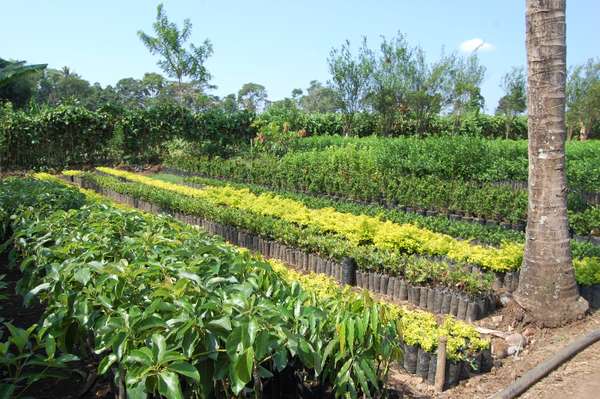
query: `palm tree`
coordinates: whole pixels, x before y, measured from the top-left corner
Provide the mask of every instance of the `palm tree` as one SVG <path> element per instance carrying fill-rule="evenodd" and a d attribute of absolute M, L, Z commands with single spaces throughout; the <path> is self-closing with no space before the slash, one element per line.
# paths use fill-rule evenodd
<path fill-rule="evenodd" d="M 559 325 L 581 317 L 588 308 L 587 302 L 579 296 L 572 264 L 566 205 L 567 195 L 567 185 L 565 171 L 565 134 L 566 27 L 565 20 L 566 0 L 526 0 L 526 37 L 528 72 L 528 138 L 529 164 L 528 195 L 529 199 L 525 251 L 519 286 L 515 296 L 516 301 L 540 324 L 550 327 Z"/>
<path fill-rule="evenodd" d="M 25 65 L 25 61 L 10 61 L 0 58 L 0 87 L 11 82 L 18 78 L 23 76 L 27 74 L 43 70 L 48 65 L 44 64 L 30 65 Z"/>

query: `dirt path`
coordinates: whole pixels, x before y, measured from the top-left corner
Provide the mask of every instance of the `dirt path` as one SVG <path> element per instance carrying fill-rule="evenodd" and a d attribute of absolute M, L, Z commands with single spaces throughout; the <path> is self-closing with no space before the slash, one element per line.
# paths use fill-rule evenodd
<path fill-rule="evenodd" d="M 459 386 L 437 395 L 431 387 L 422 383 L 420 378 L 402 372 L 394 373 L 393 380 L 411 388 L 414 397 L 451 399 L 480 398 L 485 399 L 504 388 L 517 378 L 546 359 L 580 335 L 600 328 L 600 310 L 582 320 L 565 327 L 551 330 L 545 329 L 535 329 L 528 346 L 517 358 L 511 357 L 501 360 L 502 364 L 495 368 L 489 373 L 461 382 Z M 526 399 L 593 399 L 600 398 L 600 341 L 578 354 L 527 391 L 521 398 Z M 483 320 L 476 324 L 485 325 L 489 320 Z"/>

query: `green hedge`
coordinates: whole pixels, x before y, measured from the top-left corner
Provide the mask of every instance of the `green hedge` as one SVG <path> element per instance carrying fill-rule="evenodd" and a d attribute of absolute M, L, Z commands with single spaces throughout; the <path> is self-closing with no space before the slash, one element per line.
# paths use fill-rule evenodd
<path fill-rule="evenodd" d="M 506 138 L 506 120 L 504 116 L 482 114 L 474 115 L 467 115 L 458 120 L 453 116 L 447 116 L 443 115 L 435 116 L 426 122 L 425 133 L 418 133 L 418 120 L 408 115 L 397 114 L 394 119 L 391 130 L 385 132 L 381 127 L 381 118 L 378 114 L 363 112 L 354 115 L 351 135 L 361 137 L 376 134 L 382 136 L 420 136 L 459 135 L 478 136 L 488 138 Z M 307 113 L 294 110 L 283 110 L 276 108 L 265 112 L 256 117 L 255 124 L 259 129 L 268 125 L 273 122 L 281 126 L 286 122 L 291 130 L 305 130 L 311 135 L 340 135 L 344 134 L 342 114 L 338 113 Z M 527 138 L 527 117 L 517 117 L 510 124 L 510 139 Z"/>
<path fill-rule="evenodd" d="M 129 110 L 106 108 L 94 111 L 75 105 L 62 105 L 53 108 L 47 107 L 27 112 L 14 110 L 7 106 L 0 108 L 0 170 L 59 168 L 88 164 L 120 163 L 124 161 L 132 163 L 142 163 L 159 162 L 164 153 L 167 141 L 177 138 L 191 140 L 198 147 L 197 151 L 214 155 L 228 155 L 232 148 L 250 140 L 257 133 L 251 124 L 255 114 L 248 112 L 226 113 L 218 109 L 196 113 L 177 105 L 167 103 L 152 108 Z"/>
<path fill-rule="evenodd" d="M 61 106 L 54 108 L 44 108 L 33 113 L 28 113 L 21 111 L 15 111 L 5 107 L 0 115 L 0 169 L 24 169 L 48 167 L 58 168 L 68 165 L 105 162 L 111 158 L 109 143 L 113 137 L 114 125 L 114 119 L 111 114 L 103 111 L 94 112 L 78 106 Z"/>

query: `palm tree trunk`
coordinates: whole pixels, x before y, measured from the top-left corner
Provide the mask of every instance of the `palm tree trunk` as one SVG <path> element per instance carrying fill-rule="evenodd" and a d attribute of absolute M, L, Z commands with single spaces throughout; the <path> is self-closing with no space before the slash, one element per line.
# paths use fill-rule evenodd
<path fill-rule="evenodd" d="M 526 36 L 528 71 L 528 129 L 529 145 L 528 218 L 524 259 L 518 289 L 514 299 L 540 324 L 551 327 L 556 326 L 581 317 L 588 308 L 587 302 L 579 296 L 572 264 L 566 205 L 567 191 L 565 168 L 565 81 L 566 73 L 565 0 L 526 0 Z"/>

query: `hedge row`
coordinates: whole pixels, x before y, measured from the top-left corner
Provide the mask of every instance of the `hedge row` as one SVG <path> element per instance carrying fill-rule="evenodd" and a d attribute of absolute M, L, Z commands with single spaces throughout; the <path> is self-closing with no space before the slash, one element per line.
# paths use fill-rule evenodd
<path fill-rule="evenodd" d="M 334 164 L 329 166 L 339 167 L 348 162 L 355 163 L 366 160 L 370 162 L 366 166 L 376 166 L 380 174 L 386 171 L 391 174 L 422 176 L 433 176 L 445 179 L 453 179 L 493 183 L 516 183 L 519 188 L 527 181 L 528 171 L 527 140 L 490 140 L 474 137 L 442 137 L 420 138 L 409 137 L 391 138 L 374 137 L 352 138 L 337 136 L 298 137 L 287 143 L 287 155 L 282 157 L 282 162 L 293 162 L 316 156 Z M 587 142 L 569 142 L 566 146 L 567 174 L 571 190 L 595 192 L 600 191 L 600 167 L 596 161 L 600 156 L 600 142 L 595 141 Z"/>
<path fill-rule="evenodd" d="M 384 130 L 381 126 L 381 116 L 375 113 L 362 112 L 354 115 L 350 135 L 362 137 L 375 134 L 383 136 L 422 136 L 461 135 L 476 136 L 488 138 L 506 138 L 506 118 L 502 116 L 482 114 L 467 115 L 457 120 L 454 116 L 435 115 L 426 121 L 419 121 L 409 115 L 395 114 L 390 130 Z M 259 129 L 273 123 L 282 126 L 286 123 L 290 130 L 298 131 L 303 130 L 312 135 L 344 135 L 344 123 L 342 113 L 308 113 L 289 110 L 282 112 L 278 109 L 269 110 L 257 116 L 255 124 Z M 527 117 L 518 117 L 509 122 L 510 130 L 509 139 L 527 138 Z"/>
<path fill-rule="evenodd" d="M 492 223 L 485 224 L 451 218 L 443 214 L 434 215 L 430 213 L 426 215 L 414 212 L 409 212 L 374 204 L 363 204 L 330 197 L 310 195 L 295 192 L 280 190 L 272 190 L 262 186 L 251 184 L 235 183 L 227 180 L 206 178 L 187 175 L 183 172 L 166 168 L 163 172 L 169 172 L 155 175 L 154 177 L 174 182 L 181 182 L 198 187 L 206 185 L 219 186 L 229 185 L 238 188 L 246 188 L 256 194 L 274 193 L 281 197 L 293 199 L 313 209 L 332 208 L 340 212 L 378 217 L 400 224 L 408 223 L 439 233 L 446 234 L 459 239 L 490 245 L 497 246 L 506 241 L 517 242 L 525 242 L 524 232 L 508 228 Z M 600 257 L 600 245 L 580 240 L 572 240 L 571 244 L 574 258 L 591 257 Z M 583 224 L 600 218 L 600 216 L 587 217 L 586 211 L 571 216 L 583 219 L 579 221 L 572 220 L 573 224 Z M 600 211 L 600 208 L 589 208 L 593 210 Z"/>
<path fill-rule="evenodd" d="M 118 163 L 127 162 L 138 163 L 159 162 L 165 153 L 167 141 L 178 138 L 193 142 L 197 151 L 214 155 L 227 155 L 238 145 L 249 142 L 256 130 L 250 126 L 255 115 L 248 112 L 227 113 L 218 109 L 196 114 L 185 108 L 168 103 L 160 106 L 144 109 L 123 110 L 103 109 L 92 111 L 80 106 L 62 105 L 52 108 L 44 108 L 29 112 L 13 110 L 9 107 L 0 108 L 0 170 L 63 168 L 70 165 Z"/>

